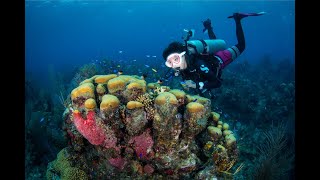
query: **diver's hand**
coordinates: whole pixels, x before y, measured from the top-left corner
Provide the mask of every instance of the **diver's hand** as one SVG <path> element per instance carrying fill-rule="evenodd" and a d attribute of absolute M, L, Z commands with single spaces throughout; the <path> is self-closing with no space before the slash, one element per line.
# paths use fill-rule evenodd
<path fill-rule="evenodd" d="M 185 83 L 188 88 L 196 88 L 196 83 L 194 81 L 190 80 L 186 80 Z"/>
<path fill-rule="evenodd" d="M 211 28 L 212 30 L 211 21 L 209 18 L 207 20 L 203 21 L 203 25 L 204 27 L 203 32 L 206 31 L 206 30 Z"/>
<path fill-rule="evenodd" d="M 203 82 L 199 82 L 199 89 L 202 90 L 204 85 L 204 83 Z"/>
<path fill-rule="evenodd" d="M 207 91 L 207 89 L 202 88 L 204 87 L 204 83 L 202 82 L 197 83 L 199 84 L 199 91 L 200 89 L 202 94 L 203 93 Z"/>

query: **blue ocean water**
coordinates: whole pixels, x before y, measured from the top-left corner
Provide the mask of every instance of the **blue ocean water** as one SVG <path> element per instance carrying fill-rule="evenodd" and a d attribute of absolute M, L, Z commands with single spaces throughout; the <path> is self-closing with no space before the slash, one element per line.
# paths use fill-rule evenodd
<path fill-rule="evenodd" d="M 164 62 L 161 56 L 164 48 L 172 41 L 182 41 L 183 32 L 184 28 L 195 30 L 195 38 L 205 39 L 209 36 L 202 32 L 202 21 L 210 17 L 214 31 L 218 38 L 224 39 L 228 45 L 232 46 L 237 43 L 235 31 L 235 24 L 233 20 L 226 17 L 236 12 L 255 12 L 266 11 L 264 16 L 246 18 L 242 21 L 246 42 L 246 51 L 236 60 L 241 61 L 245 59 L 251 62 L 259 61 L 262 56 L 269 55 L 274 62 L 285 58 L 295 61 L 295 1 L 265 1 L 261 0 L 249 1 L 214 1 L 210 0 L 180 1 L 169 0 L 161 1 L 134 1 L 116 1 L 110 0 L 104 1 L 100 0 L 96 1 L 59 1 L 55 1 L 25 1 L 25 64 L 26 72 L 30 72 L 35 75 L 44 79 L 38 79 L 46 83 L 48 68 L 52 68 L 56 71 L 67 73 L 78 65 L 89 63 L 94 59 L 105 57 L 125 60 L 128 64 L 135 63 L 133 60 L 159 65 Z M 147 58 L 147 55 L 156 56 L 156 58 Z"/>

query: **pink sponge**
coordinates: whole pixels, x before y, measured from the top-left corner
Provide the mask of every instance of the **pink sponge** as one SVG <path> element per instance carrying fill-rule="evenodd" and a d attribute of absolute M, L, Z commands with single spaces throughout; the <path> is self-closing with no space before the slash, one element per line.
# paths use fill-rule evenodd
<path fill-rule="evenodd" d="M 127 162 L 124 158 L 120 157 L 116 157 L 118 158 L 111 158 L 108 160 L 111 165 L 118 168 L 118 169 L 123 170 L 123 169 L 127 163 Z"/>
<path fill-rule="evenodd" d="M 129 141 L 128 143 L 131 144 L 133 144 L 136 154 L 140 159 L 150 159 L 153 153 L 152 147 L 153 147 L 154 142 L 151 135 L 150 134 L 150 129 L 147 129 L 145 132 L 138 136 L 132 137 Z"/>
<path fill-rule="evenodd" d="M 87 116 L 85 120 L 81 115 L 79 111 L 75 110 L 73 113 L 74 121 L 75 126 L 77 129 L 91 144 L 96 145 L 101 145 L 107 148 L 113 148 L 119 151 L 119 147 L 116 146 L 117 140 L 117 139 L 113 131 L 104 125 L 102 124 L 98 124 L 96 120 L 95 119 L 95 112 L 90 110 L 87 114 Z"/>

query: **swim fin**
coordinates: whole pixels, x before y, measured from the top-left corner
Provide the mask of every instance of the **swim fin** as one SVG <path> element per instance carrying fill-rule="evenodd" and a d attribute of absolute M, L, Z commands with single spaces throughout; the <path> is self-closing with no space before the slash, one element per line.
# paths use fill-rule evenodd
<path fill-rule="evenodd" d="M 238 13 L 243 19 L 243 17 L 254 16 L 259 16 L 267 13 L 263 11 L 262 12 L 254 13 Z M 229 18 L 234 18 L 234 16 L 232 15 L 230 16 L 227 17 Z"/>

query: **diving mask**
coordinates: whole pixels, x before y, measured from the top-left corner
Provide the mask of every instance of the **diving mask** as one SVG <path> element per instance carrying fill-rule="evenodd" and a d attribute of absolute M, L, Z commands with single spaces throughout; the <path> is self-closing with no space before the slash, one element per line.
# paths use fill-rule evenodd
<path fill-rule="evenodd" d="M 184 51 L 180 53 L 173 53 L 168 56 L 166 61 L 165 64 L 167 67 L 171 68 L 175 68 L 180 67 L 180 66 L 182 62 L 182 58 L 185 58 L 183 57 L 186 53 L 186 51 Z"/>

